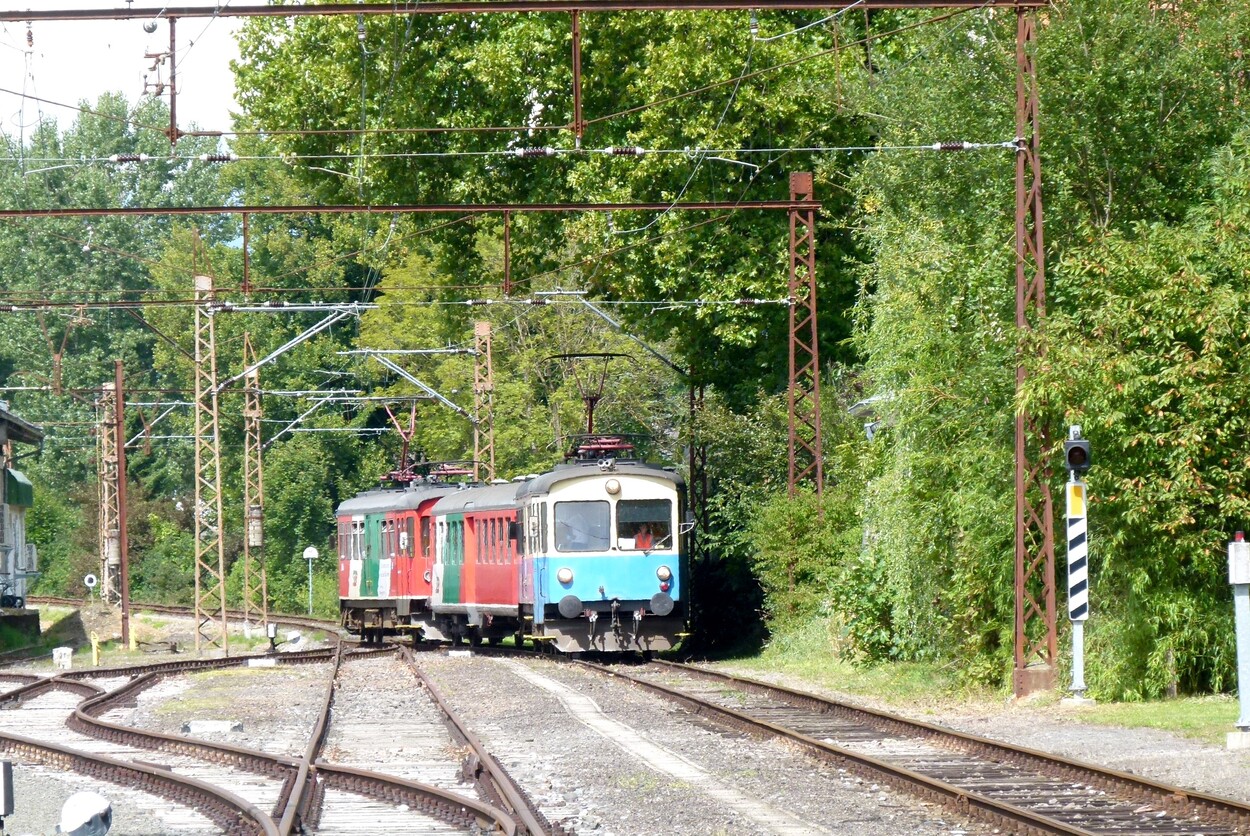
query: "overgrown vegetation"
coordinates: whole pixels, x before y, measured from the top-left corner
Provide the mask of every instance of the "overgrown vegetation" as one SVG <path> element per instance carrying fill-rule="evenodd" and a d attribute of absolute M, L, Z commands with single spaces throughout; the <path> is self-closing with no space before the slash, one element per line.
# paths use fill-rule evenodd
<path fill-rule="evenodd" d="M 1048 314 L 1023 395 L 1017 398 L 1014 259 L 1015 13 L 992 7 L 927 18 L 925 11 L 851 11 L 822 21 L 806 11 L 758 13 L 758 39 L 745 13 L 599 14 L 583 18 L 586 151 L 573 150 L 567 15 L 368 16 L 362 50 L 355 17 L 250 20 L 241 33 L 239 162 L 218 168 L 189 161 L 213 141 L 186 137 L 171 161 L 165 136 L 133 125 L 163 124 L 162 104 L 106 98 L 62 137 L 49 122 L 8 148 L 15 165 L 0 171 L 4 207 L 353 203 L 494 203 L 735 201 L 786 198 L 790 170 L 815 172 L 825 465 L 825 494 L 787 493 L 787 306 L 787 220 L 783 212 L 511 213 L 506 226 L 513 299 L 503 298 L 505 221 L 499 214 L 254 215 L 249 226 L 246 294 L 240 227 L 235 216 L 17 219 L 0 230 L 0 259 L 10 300 L 52 299 L 59 307 L 19 309 L 0 318 L 0 380 L 52 390 L 15 392 L 14 411 L 51 429 L 46 453 L 29 467 L 40 489 L 30 528 L 44 563 L 40 591 L 75 593 L 97 557 L 91 396 L 121 357 L 133 388 L 175 393 L 191 389 L 192 276 L 209 274 L 229 301 L 360 301 L 378 306 L 285 353 L 260 372 L 265 390 L 412 396 L 413 385 L 348 349 L 467 348 L 477 320 L 492 322 L 498 469 L 505 478 L 547 467 L 585 422 L 575 370 L 555 355 L 615 352 L 596 426 L 640 435 L 646 457 L 683 465 L 691 441 L 707 446 L 710 522 L 694 572 L 699 646 L 803 645 L 816 658 L 941 670 L 955 688 L 1002 687 L 1013 663 L 1014 415 L 1026 408 L 1053 428 L 1080 422 L 1093 445 L 1088 682 L 1098 698 L 1227 691 L 1234 683 L 1222 544 L 1246 522 L 1246 424 L 1239 411 L 1246 368 L 1250 128 L 1244 114 L 1250 2 L 1072 0 L 1040 12 L 1036 59 L 1040 74 Z M 266 510 L 269 589 L 277 609 L 306 607 L 306 544 L 331 554 L 332 508 L 388 471 L 399 446 L 379 402 L 334 403 L 267 394 Z M 135 597 L 188 601 L 193 542 L 191 415 L 175 408 L 131 454 L 131 549 Z M 320 320 L 320 313 L 220 313 L 215 317 L 220 369 L 240 371 L 245 333 L 262 357 Z M 432 460 L 468 458 L 472 425 L 443 405 L 420 405 L 412 454 Z M 473 358 L 450 354 L 405 361 L 417 376 L 465 410 L 472 408 Z M 241 396 L 222 395 L 225 506 L 240 509 Z M 22 170 L 21 159 L 102 157 L 146 152 L 152 163 Z M 242 512 L 223 520 L 231 595 L 239 594 Z M 674 371 L 582 303 L 557 291 L 579 291 L 683 371 Z M 334 611 L 334 566 L 326 559 L 313 582 L 316 609 Z M 515 131 L 394 132 L 388 128 L 511 126 Z M 693 429 L 686 421 L 689 383 L 706 393 Z M 164 407 L 130 414 L 127 437 L 136 436 Z M 948 139 L 977 144 L 962 154 L 925 150 Z M 563 152 L 539 158 L 507 152 L 543 144 Z M 641 158 L 592 152 L 630 146 L 648 149 Z"/>

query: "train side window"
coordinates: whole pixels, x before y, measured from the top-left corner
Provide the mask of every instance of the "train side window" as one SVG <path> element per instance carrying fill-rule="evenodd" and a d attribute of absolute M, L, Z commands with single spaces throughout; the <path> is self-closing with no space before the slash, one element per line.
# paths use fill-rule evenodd
<path fill-rule="evenodd" d="M 347 522 L 339 521 L 337 527 L 337 545 L 340 558 L 348 558 L 348 543 Z"/>
<path fill-rule="evenodd" d="M 540 521 L 540 551 L 545 554 L 548 550 L 548 526 L 547 507 L 545 502 L 539 504 Z"/>
<path fill-rule="evenodd" d="M 428 559 L 432 556 L 431 545 L 431 520 L 428 518 L 421 518 L 421 540 L 420 544 L 421 556 Z"/>
<path fill-rule="evenodd" d="M 406 553 L 409 557 L 413 556 L 415 548 L 415 520 L 412 516 L 407 519 L 407 544 Z"/>

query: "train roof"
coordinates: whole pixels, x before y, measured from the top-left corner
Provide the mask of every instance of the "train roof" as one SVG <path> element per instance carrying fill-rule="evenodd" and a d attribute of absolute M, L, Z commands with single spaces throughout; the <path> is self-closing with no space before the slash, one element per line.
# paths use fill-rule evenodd
<path fill-rule="evenodd" d="M 431 485 L 423 484 L 401 488 L 366 491 L 341 503 L 336 510 L 335 517 L 350 516 L 368 513 L 393 512 L 416 509 L 423 502 L 440 497 L 457 490 L 456 486 L 447 484 Z"/>
<path fill-rule="evenodd" d="M 614 460 L 609 467 L 597 461 L 577 462 L 558 465 L 552 470 L 524 483 L 517 495 L 518 500 L 527 496 L 547 493 L 556 485 L 562 482 L 589 477 L 614 475 L 643 476 L 670 481 L 678 488 L 684 487 L 684 481 L 681 475 L 672 470 L 641 462 Z"/>
<path fill-rule="evenodd" d="M 518 490 L 522 487 L 522 483 L 510 482 L 466 489 L 453 492 L 440 499 L 433 508 L 434 514 L 463 513 L 469 511 L 493 510 L 514 507 Z"/>

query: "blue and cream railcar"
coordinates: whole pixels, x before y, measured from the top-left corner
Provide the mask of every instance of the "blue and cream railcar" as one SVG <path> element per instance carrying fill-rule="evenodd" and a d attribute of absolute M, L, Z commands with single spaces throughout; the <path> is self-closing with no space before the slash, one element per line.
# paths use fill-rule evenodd
<path fill-rule="evenodd" d="M 454 486 L 418 484 L 403 488 L 367 491 L 341 503 L 337 510 L 340 614 L 342 623 L 364 637 L 380 638 L 382 634 L 404 629 L 431 629 L 429 604 L 435 555 L 432 508 L 441 497 L 454 490 Z"/>
<path fill-rule="evenodd" d="M 561 652 L 602 651 L 657 651 L 671 648 L 684 633 L 686 613 L 683 533 L 684 481 L 674 471 L 634 462 L 607 459 L 569 463 L 525 482 L 517 493 L 521 550 L 519 611 L 537 641 L 549 641 Z"/>

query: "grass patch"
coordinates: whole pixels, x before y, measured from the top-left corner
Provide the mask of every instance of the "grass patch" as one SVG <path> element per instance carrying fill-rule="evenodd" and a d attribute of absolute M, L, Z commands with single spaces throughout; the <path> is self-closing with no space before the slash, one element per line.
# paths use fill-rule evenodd
<path fill-rule="evenodd" d="M 724 660 L 722 665 L 758 678 L 771 674 L 779 674 L 800 679 L 825 689 L 853 696 L 868 697 L 893 705 L 916 708 L 940 706 L 957 702 L 964 705 L 970 702 L 1002 702 L 1002 696 L 986 689 L 972 688 L 957 681 L 954 667 L 920 663 L 898 663 L 874 666 L 858 666 L 840 658 L 831 631 L 833 626 L 829 621 L 817 620 L 787 634 L 774 636 L 759 654 L 741 656 Z"/>
<path fill-rule="evenodd" d="M 1227 733 L 1233 731 L 1239 714 L 1239 703 L 1234 697 L 1226 695 L 1181 698 L 1172 700 L 1101 704 L 1073 709 L 1073 715 L 1082 721 L 1093 724 L 1156 729 L 1167 731 L 1208 743 L 1224 745 Z"/>
<path fill-rule="evenodd" d="M 760 654 L 740 656 L 718 662 L 718 668 L 759 679 L 785 677 L 794 688 L 840 693 L 852 701 L 875 702 L 914 716 L 947 712 L 992 714 L 1013 709 L 1008 691 L 970 687 L 957 680 L 955 667 L 918 663 L 893 663 L 868 667 L 854 665 L 838 658 L 835 627 L 827 621 L 814 621 L 786 634 L 773 637 Z M 1158 701 L 1106 703 L 1075 707 L 1058 706 L 1067 693 L 1061 682 L 1060 689 L 1028 700 L 1030 708 L 1064 715 L 1083 723 L 1131 728 L 1158 729 L 1214 745 L 1224 745 L 1226 733 L 1233 731 L 1240 710 L 1237 698 L 1227 695 L 1202 696 Z"/>

